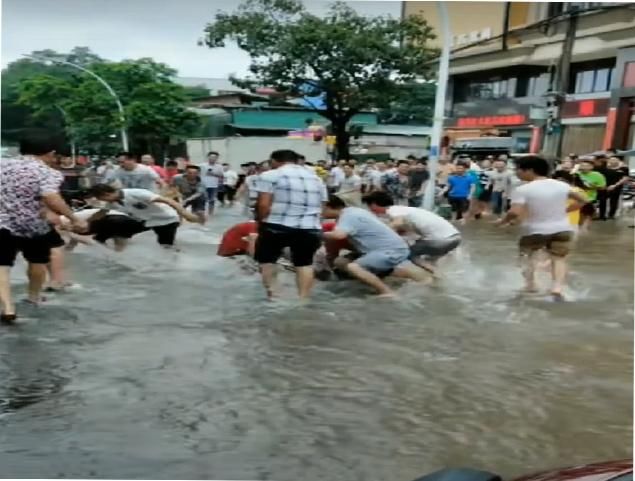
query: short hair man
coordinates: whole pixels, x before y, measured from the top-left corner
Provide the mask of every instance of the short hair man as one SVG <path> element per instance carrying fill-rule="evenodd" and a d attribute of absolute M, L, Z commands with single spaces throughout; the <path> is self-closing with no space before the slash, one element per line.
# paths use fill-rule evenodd
<path fill-rule="evenodd" d="M 148 190 L 140 189 L 119 189 L 107 184 L 97 184 L 90 189 L 89 194 L 101 201 L 108 202 L 108 207 L 122 212 L 143 223 L 144 230 L 153 230 L 157 237 L 157 241 L 162 247 L 173 248 L 177 230 L 180 224 L 180 216 L 191 222 L 200 222 L 199 217 L 191 214 L 176 201 L 158 195 Z"/>
<path fill-rule="evenodd" d="M 396 206 L 390 196 L 383 192 L 374 192 L 364 197 L 363 202 L 368 205 L 369 210 L 379 216 L 385 216 L 389 219 L 391 227 L 399 232 L 416 235 L 415 243 L 410 246 L 410 261 L 434 274 L 436 262 L 442 257 L 456 249 L 461 242 L 461 236 L 458 230 L 449 222 L 433 212 L 419 208 L 407 206 Z M 426 255 L 426 260 L 421 258 Z"/>
<path fill-rule="evenodd" d="M 383 297 L 393 297 L 394 293 L 379 277 L 395 273 L 396 276 L 414 279 L 419 281 L 428 279 L 424 272 L 416 273 L 412 270 L 412 264 L 407 263 L 410 254 L 410 250 L 406 242 L 392 229 L 367 210 L 356 207 L 347 207 L 344 201 L 336 195 L 331 195 L 323 210 L 324 217 L 338 220 L 335 229 L 324 234 L 325 240 L 339 240 L 348 239 L 350 244 L 362 255 L 353 260 L 349 258 L 339 257 L 334 262 L 335 267 L 343 270 L 352 276 L 376 290 L 377 294 Z"/>
<path fill-rule="evenodd" d="M 321 231 L 320 216 L 323 204 L 327 198 L 326 187 L 317 175 L 311 170 L 297 164 L 298 156 L 293 150 L 278 150 L 271 153 L 272 170 L 263 173 L 258 176 L 255 189 L 258 193 L 256 208 L 256 220 L 260 221 L 258 238 L 255 250 L 255 259 L 260 263 L 263 282 L 269 298 L 275 294 L 275 265 L 285 247 L 289 247 L 291 251 L 291 259 L 295 268 L 299 297 L 304 298 L 309 296 L 314 280 L 312 265 L 314 255 L 321 245 Z"/>
<path fill-rule="evenodd" d="M 511 207 L 499 224 L 505 225 L 522 217 L 524 234 L 519 241 L 520 252 L 527 260 L 524 273 L 526 283 L 525 290 L 532 292 L 536 290 L 535 273 L 539 261 L 538 252 L 544 249 L 550 254 L 552 269 L 552 280 L 551 293 L 555 299 L 562 299 L 567 270 L 566 259 L 570 250 L 570 244 L 573 238 L 573 231 L 568 218 L 568 212 L 574 210 L 587 203 L 587 198 L 582 194 L 575 191 L 571 185 L 549 178 L 549 163 L 541 157 L 532 155 L 519 159 L 517 163 L 517 176 L 527 183 L 517 188 L 513 193 Z M 570 199 L 575 202 L 569 204 Z"/>
<path fill-rule="evenodd" d="M 165 185 L 158 173 L 154 171 L 151 167 L 144 165 L 138 163 L 134 155 L 129 152 L 120 152 L 117 157 L 120 167 L 111 173 L 106 179 L 106 183 L 118 183 L 122 188 L 143 189 L 155 192 L 160 188 L 163 188 Z"/>

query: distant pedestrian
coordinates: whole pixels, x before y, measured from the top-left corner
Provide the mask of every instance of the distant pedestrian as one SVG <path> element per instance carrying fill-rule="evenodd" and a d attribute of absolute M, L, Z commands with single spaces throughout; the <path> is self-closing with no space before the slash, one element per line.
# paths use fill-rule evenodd
<path fill-rule="evenodd" d="M 223 170 L 223 181 L 222 188 L 219 188 L 218 199 L 224 207 L 227 201 L 230 207 L 233 206 L 236 190 L 236 185 L 238 181 L 238 173 L 230 167 L 230 165 L 226 163 L 222 164 Z"/>
<path fill-rule="evenodd" d="M 151 168 L 145 165 L 139 164 L 134 156 L 129 152 L 120 152 L 117 156 L 120 166 L 110 176 L 106 178 L 106 183 L 117 183 L 120 188 L 126 188 L 143 189 L 155 192 L 163 188 L 165 184 L 157 173 Z"/>
<path fill-rule="evenodd" d="M 214 211 L 214 208 L 219 188 L 222 184 L 223 180 L 223 167 L 218 163 L 219 157 L 218 152 L 210 151 L 207 156 L 208 161 L 207 165 L 202 168 L 202 181 L 207 194 L 208 215 L 212 215 Z"/>
<path fill-rule="evenodd" d="M 467 167 L 465 163 L 459 162 L 454 169 L 454 173 L 447 178 L 448 184 L 444 192 L 447 193 L 449 203 L 455 215 L 455 220 L 465 223 L 464 214 L 468 211 L 470 203 L 470 198 L 472 197 L 475 187 L 475 179 L 466 173 Z"/>
<path fill-rule="evenodd" d="M 155 171 L 164 182 L 168 181 L 167 175 L 164 167 L 157 165 L 153 156 L 149 154 L 146 154 L 141 157 L 141 163 L 149 167 Z"/>
<path fill-rule="evenodd" d="M 408 205 L 408 201 L 410 193 L 410 176 L 409 178 L 410 165 L 407 160 L 398 160 L 396 169 L 394 171 L 388 172 L 382 177 L 382 189 L 390 195 L 396 205 Z"/>

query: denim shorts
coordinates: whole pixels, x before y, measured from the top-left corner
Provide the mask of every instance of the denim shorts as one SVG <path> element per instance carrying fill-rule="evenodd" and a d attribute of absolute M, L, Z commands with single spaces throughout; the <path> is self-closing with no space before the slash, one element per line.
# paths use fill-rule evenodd
<path fill-rule="evenodd" d="M 401 264 L 408 260 L 409 256 L 409 249 L 405 248 L 406 249 L 388 250 L 379 250 L 369 252 L 354 260 L 355 264 L 356 263 L 365 269 L 376 274 L 382 274 L 389 273 Z"/>

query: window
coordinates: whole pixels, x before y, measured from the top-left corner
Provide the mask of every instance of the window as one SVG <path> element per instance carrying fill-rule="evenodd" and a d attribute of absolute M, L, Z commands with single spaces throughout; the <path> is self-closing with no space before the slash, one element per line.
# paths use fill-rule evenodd
<path fill-rule="evenodd" d="M 534 76 L 529 78 L 526 95 L 530 97 L 538 97 L 544 95 L 549 89 L 549 73 L 545 73 L 538 76 Z"/>
<path fill-rule="evenodd" d="M 572 10 L 583 11 L 601 8 L 607 6 L 621 5 L 619 2 L 553 2 L 549 4 L 548 11 L 548 16 L 550 17 L 560 15 L 567 12 L 574 11 Z"/>
<path fill-rule="evenodd" d="M 581 93 L 602 92 L 610 90 L 611 80 L 614 72 L 614 68 L 603 68 L 595 70 L 585 70 L 577 72 L 575 76 L 575 80 L 574 93 Z"/>

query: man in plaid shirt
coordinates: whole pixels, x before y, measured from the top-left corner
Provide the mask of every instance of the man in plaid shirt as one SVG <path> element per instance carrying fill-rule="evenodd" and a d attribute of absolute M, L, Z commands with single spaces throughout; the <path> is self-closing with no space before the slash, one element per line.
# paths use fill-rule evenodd
<path fill-rule="evenodd" d="M 258 178 L 255 189 L 258 193 L 256 208 L 256 219 L 259 223 L 259 234 L 255 250 L 255 259 L 260 263 L 263 282 L 269 297 L 273 296 L 275 277 L 275 265 L 285 247 L 289 247 L 291 251 L 291 259 L 295 267 L 299 296 L 304 299 L 309 295 L 313 282 L 313 256 L 322 244 L 322 233 L 320 220 L 323 204 L 328 198 L 326 187 L 320 178 L 311 170 L 297 164 L 299 156 L 292 150 L 278 150 L 271 153 L 272 170 L 262 173 Z"/>

